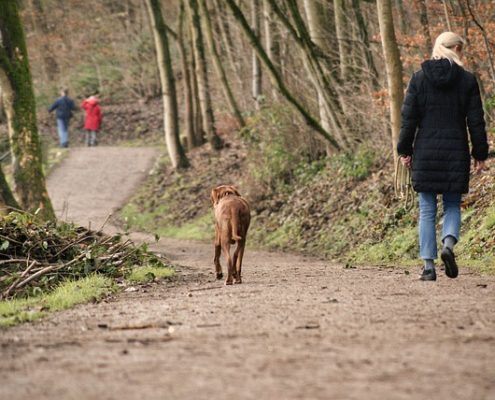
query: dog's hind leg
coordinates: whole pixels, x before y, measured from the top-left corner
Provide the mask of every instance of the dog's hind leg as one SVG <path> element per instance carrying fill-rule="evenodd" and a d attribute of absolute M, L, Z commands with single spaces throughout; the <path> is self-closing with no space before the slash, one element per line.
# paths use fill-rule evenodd
<path fill-rule="evenodd" d="M 214 262 L 216 274 L 216 279 L 222 279 L 223 277 L 222 268 L 220 263 L 221 247 L 220 245 L 216 245 L 215 243 L 215 251 Z"/>
<path fill-rule="evenodd" d="M 218 229 L 217 227 L 215 230 L 215 239 L 214 246 L 215 252 L 214 259 L 214 263 L 216 274 L 216 279 L 222 279 L 223 277 L 222 268 L 220 263 L 221 247 L 220 239 Z"/>
<path fill-rule="evenodd" d="M 233 283 L 234 271 L 234 267 L 230 253 L 230 242 L 228 241 L 224 241 L 226 242 L 222 242 L 222 251 L 224 252 L 224 256 L 227 262 L 228 269 L 227 273 L 227 277 L 225 283 L 227 285 L 232 285 Z"/>
<path fill-rule="evenodd" d="M 245 240 L 240 240 L 237 245 L 237 247 L 234 254 L 234 266 L 236 270 L 235 272 L 235 276 L 234 283 L 237 284 L 241 284 L 242 282 L 241 274 L 242 270 L 242 264 L 243 256 L 245 245 Z"/>

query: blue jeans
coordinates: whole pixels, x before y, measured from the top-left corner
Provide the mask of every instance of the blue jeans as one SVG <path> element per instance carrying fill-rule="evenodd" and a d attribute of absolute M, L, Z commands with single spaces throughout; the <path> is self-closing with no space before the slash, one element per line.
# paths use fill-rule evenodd
<path fill-rule="evenodd" d="M 437 258 L 436 223 L 437 205 L 437 194 L 429 192 L 419 192 L 419 207 L 420 211 L 419 224 L 419 233 L 420 255 L 421 259 L 431 259 L 433 260 Z M 454 237 L 457 243 L 459 238 L 461 219 L 460 207 L 461 197 L 461 193 L 443 193 L 443 204 L 444 214 L 442 230 L 442 241 L 448 236 Z"/>
<path fill-rule="evenodd" d="M 60 147 L 68 147 L 69 141 L 69 134 L 68 129 L 69 125 L 69 121 L 65 119 L 57 118 L 57 126 L 60 144 Z"/>

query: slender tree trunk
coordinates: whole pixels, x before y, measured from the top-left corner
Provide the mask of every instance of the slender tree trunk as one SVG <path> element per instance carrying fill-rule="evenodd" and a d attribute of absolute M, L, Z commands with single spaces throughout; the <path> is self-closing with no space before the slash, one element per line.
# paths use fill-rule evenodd
<path fill-rule="evenodd" d="M 444 11 L 444 14 L 448 31 L 452 31 L 452 27 L 449 14 L 448 11 L 447 5 L 445 0 L 442 0 L 443 7 Z"/>
<path fill-rule="evenodd" d="M 188 149 L 190 149 L 198 146 L 203 143 L 198 143 L 195 131 L 194 116 L 193 91 L 191 81 L 191 74 L 184 42 L 185 33 L 184 30 L 184 21 L 185 17 L 183 0 L 180 1 L 180 10 L 178 32 L 177 42 L 180 55 L 183 78 L 183 84 L 185 107 L 184 118 Z"/>
<path fill-rule="evenodd" d="M 192 24 L 190 23 L 189 35 L 191 51 L 191 84 L 193 99 L 193 116 L 194 130 L 196 137 L 196 142 L 199 146 L 203 144 L 207 141 L 205 139 L 206 135 L 205 131 L 203 127 L 203 121 L 200 103 L 199 94 L 199 88 L 197 70 L 197 65 L 195 47 L 194 43 L 193 36 Z"/>
<path fill-rule="evenodd" d="M 253 50 L 252 55 L 252 94 L 254 101 L 255 99 L 256 108 L 259 109 L 261 100 L 262 92 L 262 75 L 261 64 L 259 59 L 255 50 Z M 260 4 L 259 0 L 251 0 L 251 14 L 252 30 L 256 36 L 259 42 L 260 38 Z"/>
<path fill-rule="evenodd" d="M 267 54 L 270 60 L 277 69 L 280 70 L 280 47 L 278 38 L 275 35 L 275 31 L 276 27 L 274 21 L 273 14 L 270 7 L 268 0 L 263 0 L 263 15 L 265 38 L 265 46 Z M 272 98 L 277 101 L 278 98 L 278 93 L 275 87 L 272 90 Z"/>
<path fill-rule="evenodd" d="M 340 147 L 336 140 L 326 130 L 322 128 L 320 124 L 295 98 L 286 87 L 279 72 L 272 63 L 261 45 L 257 36 L 250 27 L 244 15 L 234 0 L 225 0 L 233 13 L 234 17 L 238 22 L 248 39 L 251 45 L 256 51 L 257 55 L 266 68 L 274 85 L 276 85 L 281 93 L 285 98 L 302 116 L 308 125 L 314 129 L 333 145 L 339 151 Z"/>
<path fill-rule="evenodd" d="M 165 136 L 168 152 L 174 169 L 187 168 L 189 164 L 183 148 L 180 142 L 179 133 L 179 128 L 178 109 L 174 75 L 168 42 L 167 31 L 162 14 L 159 0 L 146 0 L 152 26 L 153 37 L 154 36 L 158 67 L 160 74 L 164 112 L 164 122 Z"/>
<path fill-rule="evenodd" d="M 235 59 L 233 52 L 234 45 L 232 39 L 230 31 L 229 21 L 226 15 L 225 10 L 223 4 L 223 0 L 214 0 L 215 5 L 217 22 L 222 40 L 223 44 L 223 48 L 229 62 L 230 68 L 236 79 L 240 88 L 244 87 L 243 86 L 243 80 L 240 73 L 240 69 Z"/>
<path fill-rule="evenodd" d="M 304 5 L 306 16 L 308 23 L 308 27 L 311 39 L 321 50 L 327 54 L 329 39 L 332 35 L 327 30 L 328 25 L 325 11 L 321 3 L 313 0 L 304 0 Z M 320 86 L 316 84 L 321 125 L 325 130 L 330 132 L 332 128 L 329 116 L 325 106 L 325 99 Z M 336 150 L 327 142 L 326 149 L 327 155 L 331 155 Z"/>
<path fill-rule="evenodd" d="M 333 0 L 336 34 L 338 42 L 338 46 L 340 63 L 340 79 L 344 82 L 350 79 L 351 71 L 351 64 L 349 59 L 351 52 L 348 37 L 350 30 L 348 26 L 344 0 Z"/>
<path fill-rule="evenodd" d="M 204 128 L 209 142 L 214 149 L 219 149 L 223 147 L 222 141 L 216 131 L 211 99 L 210 92 L 206 60 L 203 43 L 203 35 L 200 22 L 197 0 L 189 0 L 189 6 L 192 25 L 193 36 L 196 66 L 196 73 L 198 84 L 198 91 L 201 110 L 203 128 Z"/>
<path fill-rule="evenodd" d="M 469 12 L 473 21 L 480 31 L 482 35 L 484 42 L 486 52 L 489 64 L 489 68 L 490 74 L 493 84 L 495 84 L 495 70 L 494 59 L 491 48 L 486 31 L 483 25 L 479 22 L 474 13 L 472 9 L 470 4 L 470 0 L 466 0 L 466 4 Z"/>
<path fill-rule="evenodd" d="M 0 31 L 2 40 L 0 47 L 0 82 L 4 96 L 13 162 L 13 171 L 16 193 L 21 207 L 30 212 L 38 212 L 41 218 L 48 219 L 55 219 L 55 214 L 46 189 L 45 179 L 42 170 L 41 146 L 37 128 L 35 101 L 24 33 L 19 16 L 16 1 L 0 1 Z"/>
<path fill-rule="evenodd" d="M 244 127 L 245 123 L 233 94 L 223 66 L 218 54 L 215 44 L 212 27 L 207 5 L 205 0 L 199 0 L 200 12 L 205 30 L 206 39 L 216 72 L 221 83 L 225 97 L 229 105 L 231 113 L 234 115 L 240 127 Z"/>
<path fill-rule="evenodd" d="M 427 13 L 426 0 L 416 0 L 417 5 L 422 29 L 424 38 L 426 51 L 430 57 L 432 53 L 432 41 L 429 29 L 428 15 Z"/>
<path fill-rule="evenodd" d="M 390 117 L 391 123 L 392 145 L 395 165 L 398 157 L 396 148 L 400 131 L 400 115 L 403 98 L 402 67 L 399 50 L 396 39 L 394 28 L 391 0 L 377 0 L 378 17 L 382 44 L 384 54 L 390 103 Z"/>
<path fill-rule="evenodd" d="M 53 56 L 54 53 L 46 37 L 50 32 L 46 19 L 45 11 L 43 7 L 42 0 L 31 0 L 30 3 L 33 16 L 33 23 L 35 31 L 38 35 L 45 35 L 41 50 L 41 54 L 43 61 L 43 68 L 47 81 L 50 82 L 54 80 L 59 72 L 58 64 L 56 60 Z"/>
<path fill-rule="evenodd" d="M 354 11 L 359 32 L 359 36 L 361 43 L 361 47 L 366 63 L 367 70 L 369 74 L 370 85 L 372 89 L 377 89 L 379 85 L 378 82 L 378 72 L 375 65 L 372 53 L 365 21 L 363 17 L 359 0 L 352 0 L 352 4 Z M 402 4 L 402 0 L 398 0 L 399 3 Z"/>
<path fill-rule="evenodd" d="M 395 0 L 395 3 L 398 16 L 399 24 L 399 28 L 402 33 L 408 33 L 408 28 L 407 28 L 405 12 L 403 2 L 403 0 Z M 353 2 L 356 1 L 360 2 L 358 0 L 353 0 Z"/>
<path fill-rule="evenodd" d="M 274 0 L 269 0 L 271 6 L 273 11 L 287 29 L 288 32 L 303 53 L 305 65 L 308 72 L 313 83 L 318 89 L 324 100 L 323 105 L 328 116 L 333 133 L 341 144 L 347 145 L 347 141 L 349 132 L 346 125 L 342 99 L 339 95 L 339 88 L 340 84 L 332 74 L 326 74 L 323 67 L 320 62 L 309 33 L 306 28 L 304 21 L 299 12 L 296 0 L 286 0 L 287 6 L 295 26 L 294 28 L 291 23 Z"/>

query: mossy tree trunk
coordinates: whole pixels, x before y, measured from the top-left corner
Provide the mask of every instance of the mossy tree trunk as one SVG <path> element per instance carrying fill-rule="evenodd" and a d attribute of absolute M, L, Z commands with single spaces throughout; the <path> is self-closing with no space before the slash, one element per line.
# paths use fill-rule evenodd
<path fill-rule="evenodd" d="M 189 164 L 183 148 L 180 142 L 177 97 L 174 74 L 168 41 L 167 31 L 161 10 L 159 0 L 146 0 L 152 26 L 152 30 L 155 42 L 155 46 L 162 90 L 162 95 L 164 111 L 164 122 L 165 136 L 168 152 L 174 169 L 187 168 Z"/>
<path fill-rule="evenodd" d="M 2 39 L 0 47 L 0 70 L 4 73 L 0 73 L 0 84 L 4 93 L 4 97 L 13 162 L 13 175 L 18 202 L 22 208 L 30 212 L 39 211 L 39 216 L 45 219 L 55 219 L 54 211 L 46 189 L 45 179 L 42 170 L 41 146 L 37 128 L 35 100 L 34 96 L 24 33 L 18 11 L 16 0 L 2 0 L 0 4 L 0 31 Z"/>

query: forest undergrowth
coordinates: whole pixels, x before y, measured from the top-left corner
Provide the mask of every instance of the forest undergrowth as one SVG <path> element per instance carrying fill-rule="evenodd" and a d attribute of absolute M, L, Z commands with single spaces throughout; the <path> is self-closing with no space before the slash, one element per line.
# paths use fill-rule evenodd
<path fill-rule="evenodd" d="M 164 160 L 157 166 L 141 190 L 121 211 L 121 222 L 129 229 L 137 229 L 165 236 L 187 239 L 213 240 L 213 220 L 209 195 L 212 188 L 220 184 L 235 184 L 251 204 L 253 217 L 248 240 L 249 247 L 286 250 L 344 262 L 350 267 L 360 264 L 374 264 L 394 266 L 407 265 L 419 265 L 417 237 L 417 203 L 408 211 L 403 202 L 395 197 L 393 181 L 393 164 L 388 154 L 375 150 L 368 144 L 357 148 L 353 153 L 325 158 L 312 153 L 300 138 L 305 134 L 284 110 L 268 110 L 251 116 L 247 127 L 237 133 L 227 125 L 221 129 L 227 147 L 213 155 L 206 145 L 190 152 L 191 169 L 178 173 L 172 171 Z M 471 192 L 463 198 L 463 215 L 462 238 L 456 249 L 462 266 L 470 266 L 482 271 L 495 272 L 495 173 L 495 167 L 491 165 L 491 169 L 478 176 L 472 176 Z"/>
<path fill-rule="evenodd" d="M 173 270 L 166 261 L 148 251 L 146 245 L 136 245 L 121 235 L 110 236 L 97 231 L 93 231 L 64 222 L 42 222 L 33 214 L 13 212 L 1 219 L 0 227 L 0 326 L 9 326 L 21 322 L 40 318 L 48 312 L 69 308 L 76 304 L 102 300 L 126 285 L 153 281 L 157 279 L 172 276 Z"/>

